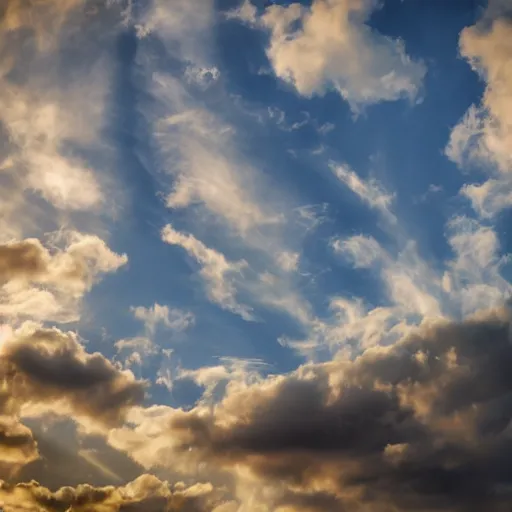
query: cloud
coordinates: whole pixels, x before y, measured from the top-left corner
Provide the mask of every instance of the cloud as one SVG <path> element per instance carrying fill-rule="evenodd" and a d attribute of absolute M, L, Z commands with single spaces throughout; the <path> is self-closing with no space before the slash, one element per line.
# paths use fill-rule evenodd
<path fill-rule="evenodd" d="M 238 7 L 231 10 L 226 13 L 226 19 L 232 19 L 239 20 L 249 24 L 254 25 L 258 22 L 257 14 L 257 10 L 255 6 L 248 0 L 243 0 Z"/>
<path fill-rule="evenodd" d="M 147 357 L 157 354 L 159 347 L 153 343 L 151 339 L 141 336 L 137 336 L 130 338 L 125 338 L 117 341 L 114 345 L 117 351 L 117 353 L 124 357 L 124 365 L 129 368 L 134 365 L 142 366 Z"/>
<path fill-rule="evenodd" d="M 436 298 L 440 288 L 440 280 L 419 256 L 414 242 L 409 241 L 398 255 L 390 255 L 374 238 L 358 235 L 344 239 L 333 240 L 332 247 L 336 253 L 348 259 L 355 268 L 375 268 L 385 285 L 388 296 L 394 305 L 398 306 L 403 315 L 416 314 L 421 316 L 438 317 L 441 313 L 441 308 Z"/>
<path fill-rule="evenodd" d="M 27 483 L 9 484 L 4 482 L 0 484 L 0 501 L 13 510 L 36 510 L 42 512 L 55 512 L 63 510 L 71 510 L 79 512 L 94 510 L 130 511 L 167 510 L 189 512 L 215 512 L 217 505 L 223 504 L 223 492 L 216 489 L 209 483 L 197 483 L 188 486 L 181 481 L 172 485 L 150 474 L 143 474 L 133 481 L 118 487 L 111 486 L 101 487 L 96 487 L 86 484 L 75 487 L 63 487 L 53 492 L 35 481 Z"/>
<path fill-rule="evenodd" d="M 483 226 L 476 221 L 463 217 L 456 217 L 449 222 L 448 229 L 448 241 L 454 253 L 454 258 L 447 263 L 447 269 L 443 277 L 443 285 L 445 289 L 459 305 L 463 313 L 471 313 L 484 308 L 496 307 L 499 303 L 510 296 L 512 292 L 512 286 L 501 274 L 502 266 L 509 261 L 510 255 L 500 255 L 500 244 L 496 233 L 490 226 Z"/>
<path fill-rule="evenodd" d="M 18 421 L 16 418 L 8 416 L 0 416 L 0 479 L 12 477 L 20 468 L 33 461 L 39 459 L 39 454 L 37 444 L 30 429 Z"/>
<path fill-rule="evenodd" d="M 208 413 L 200 408 L 170 415 L 170 434 L 177 445 L 177 457 L 191 457 L 236 475 L 239 487 L 244 488 L 244 481 L 270 510 L 316 510 L 324 510 L 326 500 L 331 500 L 330 510 L 357 510 L 363 506 L 373 512 L 426 510 L 504 510 L 510 499 L 510 425 L 512 381 L 507 376 L 512 355 L 510 341 L 510 311 L 499 308 L 458 323 L 442 321 L 423 326 L 394 346 L 372 349 L 354 360 L 304 366 L 287 376 L 273 376 L 242 389 L 233 387 L 216 407 Z"/>
<path fill-rule="evenodd" d="M 87 211 L 103 209 L 105 188 L 109 180 L 105 171 L 99 175 L 84 154 L 84 149 L 94 148 L 96 155 L 95 162 L 106 163 L 104 142 L 100 143 L 99 135 L 105 124 L 105 107 L 109 80 L 107 52 L 102 48 L 93 53 L 94 57 L 83 55 L 63 65 L 64 55 L 58 50 L 64 47 L 77 49 L 77 40 L 104 42 L 115 32 L 115 24 L 108 33 L 102 31 L 101 17 L 105 18 L 105 6 L 97 6 L 98 17 L 79 0 L 32 2 L 14 0 L 7 3 L 0 25 L 0 122 L 2 126 L 3 157 L 1 161 L 3 186 L 7 186 L 14 198 L 21 193 L 26 199 L 35 193 L 46 199 L 52 208 L 69 211 Z M 3 207 L 4 213 L 13 212 L 7 220 L 16 225 L 20 224 L 20 217 L 26 216 L 31 208 L 25 210 L 9 200 Z"/>
<path fill-rule="evenodd" d="M 202 67 L 193 65 L 189 65 L 186 70 L 184 76 L 187 81 L 196 85 L 202 89 L 205 90 L 218 80 L 220 76 L 220 72 L 216 66 L 208 67 Z"/>
<path fill-rule="evenodd" d="M 196 204 L 203 204 L 208 210 L 226 222 L 242 235 L 252 228 L 262 225 L 275 224 L 279 222 L 279 215 L 268 212 L 258 200 L 258 187 L 255 173 L 234 150 L 230 128 L 224 125 L 211 114 L 203 110 L 187 110 L 160 120 L 155 125 L 155 137 L 159 142 L 164 160 L 168 169 L 176 175 L 172 191 L 167 198 L 167 205 L 171 208 L 183 208 Z M 162 98 L 169 93 L 165 90 L 173 85 L 161 76 L 158 85 L 155 89 L 155 96 Z M 182 155 L 180 159 L 176 160 L 176 154 Z"/>
<path fill-rule="evenodd" d="M 162 240 L 166 243 L 182 247 L 185 251 L 201 265 L 200 275 L 207 285 L 207 294 L 210 300 L 225 309 L 239 315 L 246 320 L 252 320 L 251 309 L 236 300 L 236 289 L 233 282 L 234 276 L 241 273 L 248 266 L 246 261 L 242 260 L 234 262 L 227 260 L 223 254 L 206 246 L 191 234 L 184 234 L 175 230 L 172 225 L 168 224 L 162 230 Z"/>
<path fill-rule="evenodd" d="M 204 389 L 199 403 L 204 404 L 212 404 L 217 402 L 225 393 L 228 388 L 242 389 L 262 380 L 262 371 L 269 367 L 264 361 L 256 359 L 243 359 L 231 357 L 222 357 L 219 365 L 203 367 L 196 369 L 185 369 L 181 368 L 178 373 L 176 379 L 181 380 L 191 380 Z"/>
<path fill-rule="evenodd" d="M 391 101 L 406 97 L 414 100 L 420 88 L 427 69 L 422 62 L 412 60 L 406 53 L 403 42 L 381 34 L 371 28 L 366 22 L 378 5 L 374 0 L 315 0 L 309 8 L 293 2 L 287 6 L 270 5 L 256 21 L 256 14 L 247 1 L 236 11 L 230 13 L 230 17 L 237 17 L 244 21 L 268 30 L 270 34 L 270 41 L 266 52 L 275 75 L 293 86 L 299 94 L 310 97 L 315 94 L 323 94 L 330 89 L 336 90 L 350 105 L 353 111 L 359 111 L 362 107 L 383 101 Z"/>
<path fill-rule="evenodd" d="M 447 156 L 461 167 L 480 166 L 491 176 L 490 180 L 480 185 L 470 185 L 463 188 L 461 193 L 470 199 L 476 211 L 483 217 L 491 217 L 510 205 L 512 160 L 511 156 L 512 140 L 512 75 L 509 64 L 512 57 L 512 25 L 510 21 L 510 7 L 496 0 L 490 2 L 487 10 L 476 24 L 465 28 L 461 33 L 459 42 L 461 55 L 468 60 L 473 69 L 485 80 L 486 86 L 480 105 L 471 105 L 457 126 L 453 128 L 446 150 Z"/>
<path fill-rule="evenodd" d="M 44 328 L 27 322 L 3 342 L 0 348 L 0 374 L 5 398 L 2 402 L 3 414 L 19 414 L 41 416 L 51 411 L 84 419 L 95 424 L 111 426 L 118 424 L 130 407 L 140 404 L 144 397 L 145 383 L 136 380 L 130 371 L 121 371 L 100 353 L 88 354 L 80 343 L 76 334 L 72 332 L 64 332 L 56 328 Z"/>
<path fill-rule="evenodd" d="M 205 65 L 208 60 L 208 48 L 207 43 L 211 34 L 215 12 L 213 0 L 175 0 L 172 5 L 165 0 L 151 0 L 136 22 L 137 34 L 142 38 L 157 36 L 164 42 L 166 49 L 171 55 L 196 64 Z"/>
<path fill-rule="evenodd" d="M 164 328 L 174 331 L 182 331 L 194 324 L 195 318 L 192 313 L 183 311 L 179 309 L 168 308 L 170 307 L 156 303 L 148 309 L 142 306 L 130 308 L 136 318 L 144 322 L 145 327 L 150 334 L 153 334 L 158 326 L 160 325 Z"/>
<path fill-rule="evenodd" d="M 62 248 L 53 247 L 51 250 L 43 245 L 40 240 L 33 238 L 0 244 L 0 315 L 12 321 L 28 318 L 39 321 L 51 320 L 61 322 L 75 321 L 78 317 L 78 307 L 83 296 L 102 275 L 114 272 L 127 262 L 127 255 L 114 253 L 104 241 L 94 235 L 80 233 L 75 231 L 58 233 L 51 242 L 55 245 L 60 244 Z"/>
<path fill-rule="evenodd" d="M 0 25 L 0 29 L 3 35 L 8 41 L 8 36 L 20 30 L 27 29 L 31 32 L 36 41 L 39 51 L 48 51 L 53 47 L 67 18 L 73 13 L 73 11 L 83 4 L 83 0 L 66 0 L 62 1 L 52 0 L 47 0 L 41 3 L 27 2 L 23 0 L 10 0 L 5 7 Z"/>
<path fill-rule="evenodd" d="M 380 183 L 373 179 L 365 180 L 361 178 L 351 169 L 346 165 L 337 165 L 331 162 L 330 167 L 335 176 L 359 197 L 363 201 L 368 204 L 371 208 L 379 211 L 388 222 L 392 223 L 396 223 L 396 218 L 390 208 L 394 195 L 387 193 Z"/>

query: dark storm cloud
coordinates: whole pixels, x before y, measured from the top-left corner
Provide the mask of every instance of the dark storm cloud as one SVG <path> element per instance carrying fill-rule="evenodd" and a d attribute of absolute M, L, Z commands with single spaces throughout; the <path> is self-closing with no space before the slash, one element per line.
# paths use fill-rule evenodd
<path fill-rule="evenodd" d="M 509 510 L 512 494 L 512 374 L 511 318 L 509 310 L 501 310 L 459 323 L 439 322 L 435 325 L 420 327 L 417 332 L 393 347 L 370 350 L 352 362 L 335 362 L 303 368 L 292 375 L 228 394 L 212 416 L 194 410 L 176 415 L 172 427 L 172 435 L 181 440 L 183 452 L 191 449 L 213 463 L 232 469 L 235 463 L 245 465 L 266 482 L 286 482 L 292 489 L 295 502 L 289 510 L 314 510 L 316 492 L 319 500 L 336 500 L 328 510 L 409 511 Z"/>
<path fill-rule="evenodd" d="M 3 345 L 0 355 L 0 373 L 6 392 L 6 399 L 4 408 L 14 410 L 21 404 L 28 403 L 35 404 L 61 401 L 71 409 L 71 413 L 85 416 L 108 425 L 118 424 L 128 408 L 142 403 L 144 397 L 145 383 L 136 380 L 130 372 L 122 371 L 99 353 L 87 354 L 73 333 L 66 333 L 54 328 L 50 329 L 38 328 L 17 336 Z"/>

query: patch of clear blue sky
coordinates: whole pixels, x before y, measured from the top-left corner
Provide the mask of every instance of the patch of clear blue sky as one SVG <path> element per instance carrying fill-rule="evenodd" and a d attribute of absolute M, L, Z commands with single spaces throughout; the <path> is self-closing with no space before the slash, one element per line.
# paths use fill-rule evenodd
<path fill-rule="evenodd" d="M 450 131 L 470 104 L 479 100 L 483 87 L 475 73 L 458 54 L 458 33 L 477 19 L 483 4 L 475 1 L 389 0 L 373 14 L 369 24 L 384 34 L 403 39 L 409 56 L 424 60 L 428 68 L 419 104 L 413 105 L 406 101 L 386 102 L 368 107 L 358 119 L 354 119 L 347 103 L 334 92 L 308 99 L 300 97 L 270 74 L 257 74 L 261 68 L 269 68 L 265 53 L 268 36 L 234 21 L 220 20 L 216 31 L 217 59 L 227 93 L 243 97 L 245 113 L 234 106 L 226 111 L 226 96 L 216 106 L 236 128 L 242 150 L 252 164 L 301 204 L 328 204 L 328 221 L 309 237 L 303 249 L 303 262 L 317 277 L 315 285 L 305 288 L 308 297 L 319 311 L 325 310 L 327 297 L 338 294 L 362 296 L 375 305 L 383 302 L 382 291 L 370 274 L 352 271 L 334 257 L 328 247 L 329 238 L 360 233 L 376 236 L 384 245 L 392 243 L 379 228 L 377 212 L 369 210 L 354 194 L 336 182 L 326 166 L 329 159 L 347 163 L 362 177 L 374 176 L 391 192 L 396 194 L 395 211 L 404 227 L 419 243 L 421 252 L 433 266 L 439 266 L 450 254 L 443 235 L 445 222 L 462 203 L 455 197 L 464 179 L 443 153 Z M 218 356 L 257 357 L 272 363 L 275 372 L 291 370 L 300 361 L 292 352 L 276 343 L 279 335 L 298 336 L 301 332 L 282 315 L 258 311 L 264 322 L 250 324 L 206 301 L 193 268 L 184 254 L 160 242 L 159 230 L 167 221 L 186 227 L 185 214 L 167 211 L 158 195 L 161 185 L 155 180 L 157 162 L 149 142 L 149 129 L 139 112 L 148 99 L 140 86 L 136 60 L 139 43 L 132 32 L 119 37 L 110 140 L 118 155 L 118 171 L 131 203 L 125 216 L 112 226 L 112 246 L 130 256 L 130 265 L 94 288 L 88 303 L 91 312 L 115 339 L 135 335 L 143 326 L 129 315 L 129 306 L 159 303 L 194 311 L 198 322 L 181 343 L 173 346 L 177 360 L 186 368 L 215 364 Z M 270 118 L 258 123 L 247 111 L 262 112 L 273 106 L 285 112 L 290 123 L 301 120 L 304 111 L 320 125 L 329 121 L 336 127 L 327 134 L 319 134 L 311 123 L 290 133 L 279 129 Z M 198 393 L 188 384 L 177 384 L 173 400 L 189 403 Z M 443 191 L 420 200 L 431 184 L 443 186 Z M 219 12 L 234 6 L 236 2 L 218 1 Z M 156 360 L 143 372 L 154 375 L 160 361 Z M 94 326 L 84 323 L 84 333 L 94 339 Z M 179 63 L 162 59 L 160 65 L 178 69 Z M 310 153 L 322 144 L 327 149 L 319 156 Z M 155 388 L 154 399 L 164 392 Z M 215 108 L 215 98 L 211 98 L 211 108 Z"/>

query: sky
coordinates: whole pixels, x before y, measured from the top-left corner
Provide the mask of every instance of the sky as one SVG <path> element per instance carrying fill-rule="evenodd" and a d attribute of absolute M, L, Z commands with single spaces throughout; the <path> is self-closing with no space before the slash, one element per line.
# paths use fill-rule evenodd
<path fill-rule="evenodd" d="M 512 235 L 512 4 L 511 0 L 47 0 L 3 0 L 0 7 L 0 507 L 7 512 L 509 512 L 512 495 Z"/>

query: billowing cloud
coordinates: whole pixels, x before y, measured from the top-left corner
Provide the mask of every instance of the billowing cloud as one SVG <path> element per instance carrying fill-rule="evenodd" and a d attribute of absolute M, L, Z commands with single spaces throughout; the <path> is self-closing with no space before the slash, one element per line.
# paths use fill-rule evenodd
<path fill-rule="evenodd" d="M 378 5 L 375 0 L 315 0 L 309 8 L 297 2 L 285 6 L 271 4 L 258 19 L 255 12 L 247 2 L 228 15 L 266 29 L 271 33 L 267 54 L 276 76 L 292 85 L 301 95 L 310 96 L 323 93 L 330 89 L 334 89 L 349 102 L 353 110 L 382 101 L 391 101 L 406 97 L 414 99 L 420 89 L 426 70 L 424 64 L 413 60 L 407 55 L 403 42 L 384 35 L 372 29 L 366 22 Z"/>
<path fill-rule="evenodd" d="M 144 397 L 145 383 L 136 380 L 130 371 L 122 371 L 99 353 L 88 354 L 80 343 L 77 335 L 71 332 L 63 332 L 56 328 L 45 328 L 26 323 L 3 342 L 0 351 L 0 373 L 2 385 L 2 410 L 4 414 L 44 415 L 50 411 L 83 418 L 92 422 L 107 425 L 115 425 L 121 421 L 125 412 L 131 407 L 140 404 Z"/>
<path fill-rule="evenodd" d="M 169 420 L 174 444 L 179 439 L 178 453 L 204 461 L 232 472 L 241 480 L 249 479 L 255 493 L 264 488 L 269 510 L 324 510 L 325 503 L 332 503 L 328 510 L 413 511 L 435 510 L 458 511 L 478 509 L 505 510 L 510 498 L 510 426 L 512 381 L 507 377 L 509 362 L 512 357 L 510 338 L 510 313 L 506 308 L 488 312 L 460 323 L 442 321 L 422 327 L 394 346 L 369 350 L 355 360 L 305 366 L 288 376 L 276 376 L 242 389 L 232 388 L 211 413 L 199 409 L 173 414 Z"/>
<path fill-rule="evenodd" d="M 512 72 L 510 68 L 512 57 L 512 24 L 510 20 L 511 6 L 497 0 L 490 0 L 488 9 L 475 25 L 465 28 L 460 35 L 460 51 L 462 56 L 468 60 L 474 70 L 485 80 L 486 86 L 481 103 L 470 107 L 460 122 L 452 131 L 446 151 L 447 156 L 461 167 L 480 166 L 492 177 L 482 184 L 466 185 L 461 193 L 470 199 L 475 210 L 483 217 L 491 217 L 511 204 L 512 192 Z"/>
<path fill-rule="evenodd" d="M 0 483 L 0 503 L 12 510 L 20 510 L 44 512 L 55 512 L 65 510 L 71 510 L 79 512 L 96 511 L 110 511 L 114 512 L 123 511 L 155 511 L 211 512 L 222 510 L 215 507 L 226 501 L 223 497 L 223 492 L 216 489 L 209 483 L 198 483 L 187 486 L 182 481 L 172 485 L 150 474 L 144 474 L 128 484 L 118 487 L 111 486 L 101 487 L 95 487 L 85 484 L 74 487 L 63 487 L 53 492 L 35 481 L 10 485 L 6 483 Z"/>
<path fill-rule="evenodd" d="M 115 253 L 97 236 L 72 231 L 59 234 L 53 239 L 54 245 L 60 244 L 62 248 L 46 248 L 39 240 L 34 238 L 10 242 L 0 245 L 0 316 L 13 321 L 27 318 L 39 321 L 51 320 L 62 322 L 69 322 L 78 319 L 78 307 L 83 296 L 102 275 L 113 272 L 127 262 L 127 256 Z"/>

